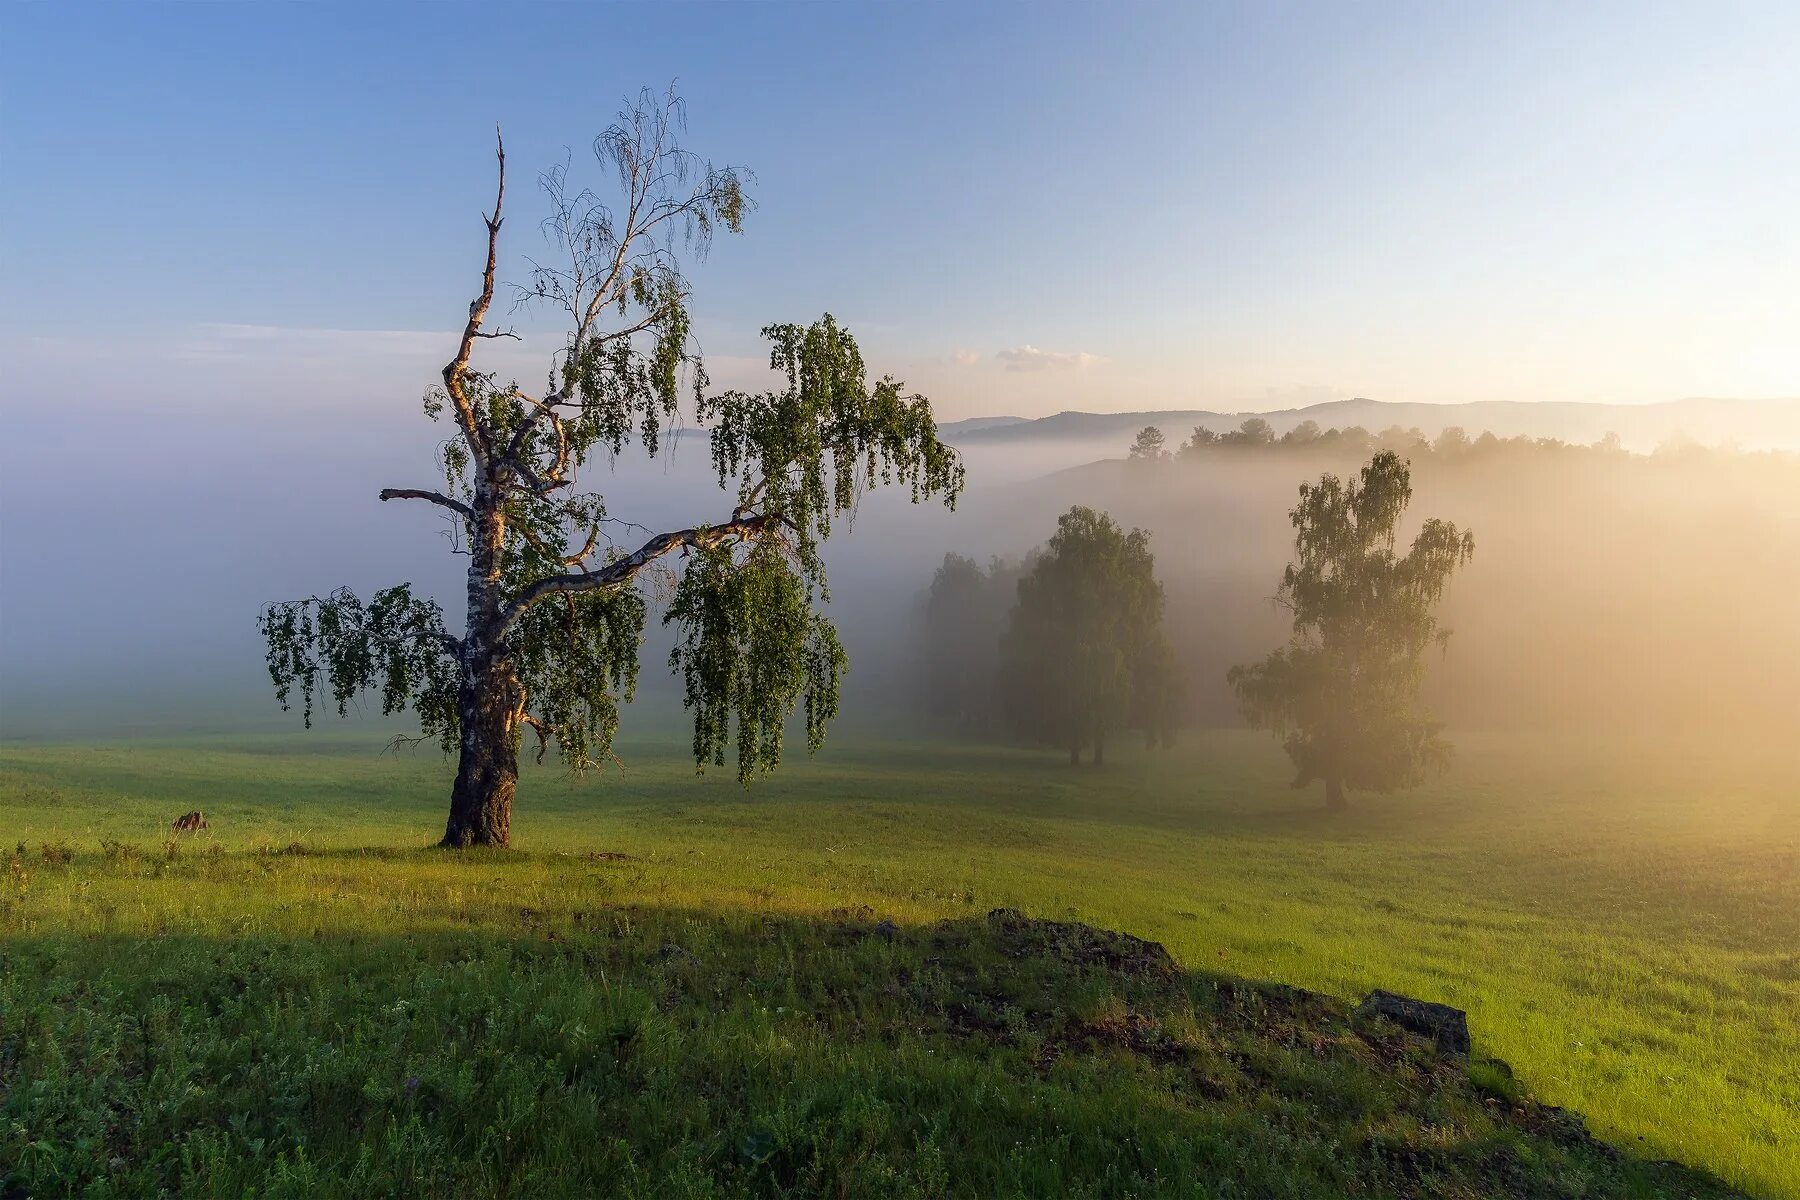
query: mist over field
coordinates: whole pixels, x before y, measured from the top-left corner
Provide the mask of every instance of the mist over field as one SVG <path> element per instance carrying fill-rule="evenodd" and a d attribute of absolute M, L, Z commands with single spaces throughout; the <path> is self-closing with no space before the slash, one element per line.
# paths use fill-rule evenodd
<path fill-rule="evenodd" d="M 1784 728 L 1799 692 L 1789 664 L 1800 660 L 1800 635 L 1782 616 L 1800 582 L 1800 462 L 1787 455 L 1695 451 L 1635 454 L 1510 445 L 1491 453 L 1413 454 L 1411 533 L 1427 516 L 1448 519 L 1475 533 L 1476 555 L 1446 594 L 1443 619 L 1454 635 L 1429 666 L 1428 696 L 1441 717 L 1458 727 L 1720 732 Z M 1115 457 L 972 496 L 946 548 L 974 557 L 1018 556 L 1042 540 L 1056 513 L 1074 503 L 1090 504 L 1150 533 L 1168 598 L 1165 625 L 1191 682 L 1187 716 L 1203 727 L 1234 721 L 1224 671 L 1282 642 L 1290 618 L 1270 601 L 1292 549 L 1291 509 L 1300 483 L 1327 473 L 1353 477 L 1366 455 L 1353 450 L 1274 447 L 1147 464 Z"/>
<path fill-rule="evenodd" d="M 285 726 L 264 674 L 254 618 L 264 604 L 346 585 L 360 592 L 407 580 L 454 611 L 466 559 L 453 555 L 446 522 L 429 506 L 378 502 L 378 488 L 434 483 L 433 447 L 446 430 L 425 420 L 397 376 L 382 395 L 363 388 L 347 428 L 331 404 L 121 406 L 107 400 L 109 436 L 91 441 L 51 407 L 20 412 L 33 452 L 0 478 L 6 520 L 0 590 L 0 726 L 9 736 Z M 1775 404 L 1706 402 L 1719 428 L 1735 431 L 1735 444 L 1708 450 L 1687 434 L 1695 405 L 1664 412 L 1585 406 L 1519 406 L 1495 422 L 1504 434 L 1597 439 L 1615 426 L 1635 432 L 1643 450 L 1610 454 L 1513 445 L 1482 455 L 1413 454 L 1414 520 L 1439 515 L 1475 532 L 1479 552 L 1445 599 L 1451 643 L 1430 669 L 1427 694 L 1441 718 L 1460 728 L 1576 727 L 1635 731 L 1780 728 L 1799 693 L 1800 629 L 1782 617 L 1800 579 L 1800 460 L 1741 446 L 1783 443 L 1791 410 Z M 876 491 L 827 544 L 834 605 L 851 660 L 844 720 L 850 728 L 914 717 L 919 599 L 944 553 L 1017 558 L 1041 544 L 1070 504 L 1090 504 L 1149 531 L 1168 598 L 1167 628 L 1190 685 L 1182 719 L 1196 728 L 1237 722 L 1223 672 L 1281 643 L 1286 625 L 1270 598 L 1292 548 L 1288 512 L 1300 483 L 1326 472 L 1353 476 L 1363 459 L 1347 448 L 1274 446 L 1143 465 L 1123 458 L 1131 432 L 1160 419 L 1172 446 L 1198 424 L 1229 431 L 1242 414 L 1071 414 L 1029 423 L 949 425 L 971 482 L 955 513 Z M 617 543 L 634 548 L 651 530 L 722 517 L 730 505 L 714 488 L 704 429 L 689 428 L 655 461 L 631 453 L 589 475 L 607 496 Z M 663 729 L 679 718 L 654 614 L 634 718 Z M 1320 418 L 1382 430 L 1424 408 L 1359 403 L 1268 415 L 1275 432 Z M 123 590 L 70 586 L 69 567 L 90 545 Z M 1417 429 L 1432 438 L 1453 421 L 1494 414 L 1494 405 L 1450 406 Z M 58 489 L 73 464 L 106 488 Z"/>

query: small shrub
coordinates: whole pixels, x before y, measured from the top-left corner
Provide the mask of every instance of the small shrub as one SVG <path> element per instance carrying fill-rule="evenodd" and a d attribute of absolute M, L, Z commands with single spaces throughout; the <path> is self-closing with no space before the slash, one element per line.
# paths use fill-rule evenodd
<path fill-rule="evenodd" d="M 108 865 L 117 866 L 125 865 L 138 861 L 142 856 L 141 848 L 132 844 L 102 838 L 100 847 L 104 860 Z"/>
<path fill-rule="evenodd" d="M 61 842 L 47 842 L 40 845 L 40 855 L 44 863 L 51 866 L 67 866 L 73 863 L 74 857 L 74 848 L 68 844 Z"/>

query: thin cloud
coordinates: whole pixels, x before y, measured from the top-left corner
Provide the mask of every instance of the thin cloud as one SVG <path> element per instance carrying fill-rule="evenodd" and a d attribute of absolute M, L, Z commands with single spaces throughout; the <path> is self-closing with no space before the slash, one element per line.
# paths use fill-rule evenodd
<path fill-rule="evenodd" d="M 195 326 L 188 340 L 174 350 L 174 357 L 189 359 L 235 358 L 270 356 L 311 358 L 350 354 L 381 356 L 411 356 L 455 352 L 456 333 L 414 330 L 358 330 L 294 327 L 233 323 L 203 323 Z"/>
<path fill-rule="evenodd" d="M 1005 363 L 1007 371 L 1068 370 L 1082 369 L 1102 364 L 1107 361 L 1104 357 L 1086 352 L 1056 352 L 1028 345 L 1001 350 L 995 356 Z"/>
<path fill-rule="evenodd" d="M 978 351 L 966 349 L 959 349 L 953 353 L 952 357 L 954 362 L 958 365 L 967 367 L 976 364 L 982 356 Z"/>

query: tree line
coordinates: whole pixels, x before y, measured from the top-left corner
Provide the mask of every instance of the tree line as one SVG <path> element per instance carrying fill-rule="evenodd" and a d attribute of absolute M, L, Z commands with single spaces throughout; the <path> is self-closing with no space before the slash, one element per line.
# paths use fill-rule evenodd
<path fill-rule="evenodd" d="M 1227 677 L 1245 719 L 1279 737 L 1295 769 L 1294 787 L 1322 784 L 1328 808 L 1343 809 L 1349 790 L 1384 792 L 1412 785 L 1449 762 L 1450 746 L 1419 696 L 1428 650 L 1448 641 L 1435 610 L 1452 576 L 1473 554 L 1473 536 L 1447 521 L 1429 519 L 1402 553 L 1397 531 L 1412 497 L 1410 465 L 1384 449 L 1348 481 L 1328 473 L 1302 487 L 1291 513 L 1295 555 L 1278 583 L 1275 599 L 1293 617 L 1289 641 L 1258 661 L 1233 667 Z M 947 728 L 979 735 L 1001 735 L 1067 750 L 1071 765 L 1103 763 L 1108 732 L 1134 730 L 1153 748 L 1171 744 L 1185 680 L 1162 629 L 1165 603 L 1147 531 L 1122 529 L 1104 512 L 1077 505 L 1062 515 L 1045 545 L 1016 560 L 994 559 L 985 567 L 957 554 L 946 554 L 923 598 L 920 623 L 921 701 Z"/>
<path fill-rule="evenodd" d="M 1266 449 L 1335 449 L 1348 453 L 1371 454 L 1386 450 L 1410 459 L 1475 457 L 1507 453 L 1587 453 L 1607 455 L 1626 454 L 1622 439 L 1613 432 L 1588 445 L 1555 438 L 1523 435 L 1503 438 L 1487 430 L 1473 436 L 1460 426 L 1446 427 L 1433 439 L 1416 427 L 1391 426 L 1376 433 L 1359 426 L 1324 428 L 1310 418 L 1279 435 L 1265 418 L 1252 416 L 1242 421 L 1237 428 L 1220 432 L 1203 425 L 1196 426 L 1189 437 L 1171 451 L 1166 434 L 1156 425 L 1145 426 L 1126 449 L 1127 459 L 1135 464 L 1200 459 L 1213 452 Z M 1675 434 L 1656 448 L 1658 455 L 1711 453 L 1691 438 Z"/>

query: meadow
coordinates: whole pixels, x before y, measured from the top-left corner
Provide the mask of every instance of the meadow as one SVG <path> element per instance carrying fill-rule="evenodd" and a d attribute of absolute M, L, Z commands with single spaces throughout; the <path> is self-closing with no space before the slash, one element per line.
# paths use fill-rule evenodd
<path fill-rule="evenodd" d="M 1462 734 L 1455 770 L 1439 783 L 1327 816 L 1316 794 L 1290 791 L 1278 748 L 1246 732 L 1195 733 L 1167 754 L 1120 747 L 1103 769 L 1070 770 L 1056 755 L 994 747 L 843 738 L 744 791 L 725 772 L 697 777 L 676 741 L 622 743 L 623 768 L 577 782 L 545 766 L 524 773 L 510 853 L 454 856 L 426 848 L 441 830 L 450 768 L 434 753 L 381 754 L 382 736 L 353 728 L 330 733 L 0 746 L 0 851 L 14 851 L 0 898 L 0 1174 L 18 1194 L 136 1195 L 156 1181 L 204 1194 L 247 1195 L 412 1194 L 568 1195 L 580 1170 L 626 1194 L 1704 1195 L 1709 1185 L 1647 1166 L 1671 1158 L 1762 1197 L 1800 1197 L 1800 767 L 1780 747 Z M 1408 1050 L 1376 1062 L 1341 1005 L 1378 986 L 1467 1009 L 1478 1054 L 1466 1070 Z M 1027 962 L 994 908 L 1125 932 L 1163 944 L 1181 969 L 1174 982 Z M 1502 1114 L 1526 1097 L 1578 1111 L 1626 1160 L 1590 1152 Z M 212 830 L 165 846 L 171 818 L 202 808 Z M 1169 1090 L 1177 1069 L 1213 1089 L 1198 1109 Z"/>

